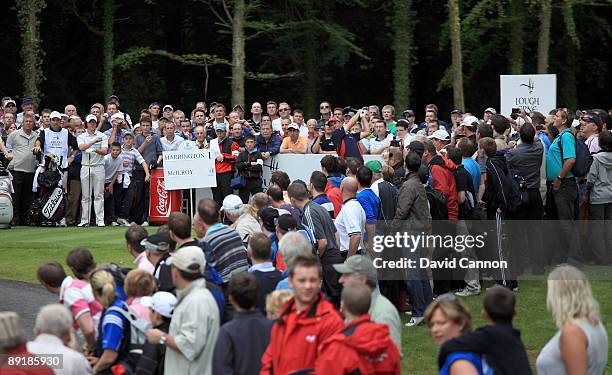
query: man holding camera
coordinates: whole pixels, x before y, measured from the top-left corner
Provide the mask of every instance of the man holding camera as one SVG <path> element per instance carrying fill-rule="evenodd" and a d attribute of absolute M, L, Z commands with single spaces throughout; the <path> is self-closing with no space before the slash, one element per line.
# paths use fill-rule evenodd
<path fill-rule="evenodd" d="M 365 107 L 361 110 L 356 112 L 351 118 L 351 119 L 333 132 L 334 143 L 335 143 L 338 153 L 341 158 L 345 158 L 354 157 L 363 160 L 362 152 L 359 147 L 359 141 L 363 138 L 370 136 L 370 129 L 368 120 L 366 118 L 367 108 Z M 350 108 L 348 107 L 344 109 L 347 113 Z"/>

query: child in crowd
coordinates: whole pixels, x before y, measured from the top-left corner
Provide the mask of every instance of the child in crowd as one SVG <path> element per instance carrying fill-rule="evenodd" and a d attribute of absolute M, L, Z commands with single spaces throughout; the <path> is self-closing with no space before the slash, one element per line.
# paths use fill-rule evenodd
<path fill-rule="evenodd" d="M 105 221 L 107 225 L 118 226 L 116 213 L 119 211 L 120 207 L 116 205 L 117 201 L 114 197 L 121 195 L 121 185 L 116 183 L 124 164 L 127 165 L 127 161 L 125 161 L 120 157 L 121 151 L 121 146 L 118 142 L 114 142 L 111 146 L 111 152 L 104 157 L 105 171 L 105 184 L 104 193 L 105 215 Z"/>
<path fill-rule="evenodd" d="M 138 150 L 134 146 L 134 137 L 132 133 L 126 133 L 123 138 L 123 144 L 121 152 L 121 156 L 123 161 L 123 167 L 117 181 L 122 185 L 121 193 L 117 197 L 120 207 L 118 212 L 116 213 L 118 217 L 117 223 L 121 225 L 129 226 L 128 218 L 134 198 L 135 184 L 132 180 L 132 173 L 135 162 L 143 166 L 146 182 L 150 180 L 150 175 L 148 165 Z"/>

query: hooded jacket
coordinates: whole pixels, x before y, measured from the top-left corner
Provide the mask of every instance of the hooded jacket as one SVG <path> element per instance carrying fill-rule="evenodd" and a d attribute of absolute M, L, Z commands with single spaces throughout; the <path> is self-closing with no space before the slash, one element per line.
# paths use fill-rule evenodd
<path fill-rule="evenodd" d="M 271 332 L 270 342 L 262 358 L 262 367 L 260 375 L 269 374 L 287 374 L 301 370 L 308 373 L 314 369 L 318 346 L 344 327 L 342 319 L 332 304 L 324 298 L 323 294 L 319 293 L 318 299 L 307 310 L 297 313 L 294 299 L 289 300 L 281 311 L 280 317 L 275 322 Z"/>
<path fill-rule="evenodd" d="M 315 370 L 315 374 L 400 374 L 400 357 L 399 352 L 389 335 L 388 325 L 371 322 L 369 314 L 365 314 L 347 325 L 341 332 L 337 333 L 323 343 L 320 347 Z"/>
<path fill-rule="evenodd" d="M 499 150 L 495 155 L 488 157 L 486 163 L 487 178 L 485 188 L 485 193 L 483 198 L 486 204 L 487 212 L 491 213 L 496 211 L 499 207 L 502 211 L 506 211 L 509 205 L 509 198 L 510 198 L 512 182 L 509 178 L 509 174 L 508 165 L 506 161 L 506 157 Z"/>
<path fill-rule="evenodd" d="M 428 164 L 429 169 L 432 179 L 432 187 L 436 190 L 444 194 L 447 203 L 449 220 L 456 221 L 458 218 L 458 205 L 456 184 L 453 173 L 456 168 L 455 164 L 448 159 L 439 155 L 437 155 L 432 158 Z"/>
<path fill-rule="evenodd" d="M 612 203 L 612 152 L 601 152 L 593 155 L 593 161 L 588 174 L 587 175 L 587 183 L 590 188 L 591 186 L 590 199 L 590 204 L 601 204 Z"/>

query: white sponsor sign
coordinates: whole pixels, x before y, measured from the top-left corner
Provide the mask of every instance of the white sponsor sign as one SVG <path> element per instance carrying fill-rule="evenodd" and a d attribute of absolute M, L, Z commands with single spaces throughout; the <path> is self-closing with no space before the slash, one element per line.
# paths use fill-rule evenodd
<path fill-rule="evenodd" d="M 541 112 L 545 115 L 551 110 L 556 108 L 557 86 L 557 79 L 556 74 L 533 74 L 529 75 L 500 75 L 500 92 L 501 108 L 500 115 L 509 116 L 512 112 L 512 108 L 523 108 L 527 113 L 535 111 Z"/>
<path fill-rule="evenodd" d="M 298 179 L 308 182 L 313 171 L 317 170 L 321 171 L 320 160 L 326 155 L 320 154 L 307 154 L 303 155 L 291 154 L 285 154 L 276 156 L 264 161 L 263 170 L 263 183 L 264 189 L 268 187 L 271 175 L 274 171 L 281 170 L 288 174 L 291 181 Z M 196 200 L 204 198 L 213 198 L 210 189 L 196 189 Z M 372 160 L 378 160 L 383 164 L 385 164 L 381 155 L 363 155 L 365 162 Z"/>
<path fill-rule="evenodd" d="M 189 149 L 190 150 L 168 151 L 163 152 L 164 182 L 166 190 L 173 190 L 210 187 L 216 187 L 215 160 L 211 159 L 209 150 Z"/>

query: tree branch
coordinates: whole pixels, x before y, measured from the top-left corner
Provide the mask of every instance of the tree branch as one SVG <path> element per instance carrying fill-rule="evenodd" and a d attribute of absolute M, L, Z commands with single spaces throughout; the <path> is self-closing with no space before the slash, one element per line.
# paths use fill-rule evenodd
<path fill-rule="evenodd" d="M 232 23 L 233 19 L 233 17 L 229 11 L 229 10 L 225 1 L 226 0 L 221 0 L 221 3 L 227 16 L 230 23 Z"/>
<path fill-rule="evenodd" d="M 147 47 L 136 47 L 116 57 L 114 61 L 114 65 L 121 69 L 129 69 L 131 66 L 141 64 L 143 59 L 151 55 L 165 57 L 185 65 L 205 67 L 206 69 L 210 65 L 222 64 L 225 65 L 231 65 L 229 61 L 218 57 L 214 55 L 200 54 L 191 54 L 179 55 L 163 50 L 153 50 Z"/>
<path fill-rule="evenodd" d="M 219 24 L 225 27 L 230 28 L 231 28 L 231 26 L 229 22 L 228 24 L 228 20 L 224 19 L 214 8 L 214 7 L 212 3 L 209 3 L 209 7 L 213 14 L 217 17 L 220 22 Z"/>
<path fill-rule="evenodd" d="M 78 11 L 76 4 L 76 0 L 71 2 L 74 14 L 80 22 L 84 24 L 89 31 L 96 35 L 103 38 L 103 34 L 102 30 L 95 28 L 88 23 L 85 19 L 86 18 L 82 17 Z"/>

